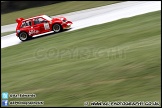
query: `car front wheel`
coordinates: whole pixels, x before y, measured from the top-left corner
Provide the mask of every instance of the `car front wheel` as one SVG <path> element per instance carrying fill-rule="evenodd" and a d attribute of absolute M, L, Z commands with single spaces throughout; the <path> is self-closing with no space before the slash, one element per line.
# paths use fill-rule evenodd
<path fill-rule="evenodd" d="M 28 40 L 29 37 L 27 33 L 25 32 L 21 32 L 19 35 L 19 39 L 22 41 L 24 41 Z"/>
<path fill-rule="evenodd" d="M 62 26 L 59 24 L 55 24 L 52 26 L 52 30 L 57 33 L 61 31 L 62 31 Z"/>

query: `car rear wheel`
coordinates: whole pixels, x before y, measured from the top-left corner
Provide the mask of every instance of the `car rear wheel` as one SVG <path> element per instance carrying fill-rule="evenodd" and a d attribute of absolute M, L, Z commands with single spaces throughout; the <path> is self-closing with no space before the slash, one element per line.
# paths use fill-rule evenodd
<path fill-rule="evenodd" d="M 27 33 L 25 32 L 21 32 L 19 35 L 19 39 L 22 41 L 24 41 L 28 40 L 29 37 Z"/>
<path fill-rule="evenodd" d="M 59 24 L 54 24 L 52 28 L 53 31 L 57 33 L 61 31 L 62 31 L 62 26 Z"/>

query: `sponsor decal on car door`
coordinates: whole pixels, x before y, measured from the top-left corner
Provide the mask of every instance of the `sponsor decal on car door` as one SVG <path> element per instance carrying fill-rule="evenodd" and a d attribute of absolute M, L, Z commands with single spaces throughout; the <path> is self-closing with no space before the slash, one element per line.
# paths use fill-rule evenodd
<path fill-rule="evenodd" d="M 38 30 L 33 29 L 29 30 L 29 35 L 35 35 L 39 33 L 39 30 Z"/>

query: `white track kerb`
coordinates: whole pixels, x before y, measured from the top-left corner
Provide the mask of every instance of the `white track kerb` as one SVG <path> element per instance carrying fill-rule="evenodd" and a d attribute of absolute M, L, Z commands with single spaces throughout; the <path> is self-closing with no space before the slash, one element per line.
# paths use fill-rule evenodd
<path fill-rule="evenodd" d="M 104 23 L 114 21 L 119 19 L 126 18 L 134 16 L 151 12 L 161 10 L 161 1 L 128 1 L 126 2 L 118 3 L 110 5 L 94 8 L 80 11 L 70 13 L 54 16 L 53 17 L 61 16 L 65 16 L 67 19 L 72 21 L 73 22 L 72 29 L 68 30 L 67 32 L 83 28 L 87 27 Z M 7 47 L 21 43 L 21 42 L 18 37 L 17 38 L 15 33 L 12 34 L 9 34 L 11 35 L 1 37 L 1 48 L 3 48 Z M 16 22 L 15 24 L 5 25 L 6 26 L 1 26 L 1 33 L 10 31 L 14 31 L 16 28 Z"/>

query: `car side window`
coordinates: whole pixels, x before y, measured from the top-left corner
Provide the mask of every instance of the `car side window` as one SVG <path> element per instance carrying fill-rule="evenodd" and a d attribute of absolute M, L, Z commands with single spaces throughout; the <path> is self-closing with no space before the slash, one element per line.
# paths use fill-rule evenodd
<path fill-rule="evenodd" d="M 24 21 L 21 26 L 21 28 L 29 26 L 33 25 L 32 24 L 30 20 L 28 21 Z"/>
<path fill-rule="evenodd" d="M 25 27 L 25 22 L 23 22 L 21 26 L 21 28 Z"/>
<path fill-rule="evenodd" d="M 37 24 L 44 23 L 46 21 L 44 19 L 40 17 L 41 18 L 35 18 L 34 21 L 35 26 Z"/>
<path fill-rule="evenodd" d="M 31 26 L 31 21 L 26 21 L 26 26 Z"/>
<path fill-rule="evenodd" d="M 34 25 L 39 24 L 39 22 L 38 18 L 35 18 L 34 21 Z"/>

